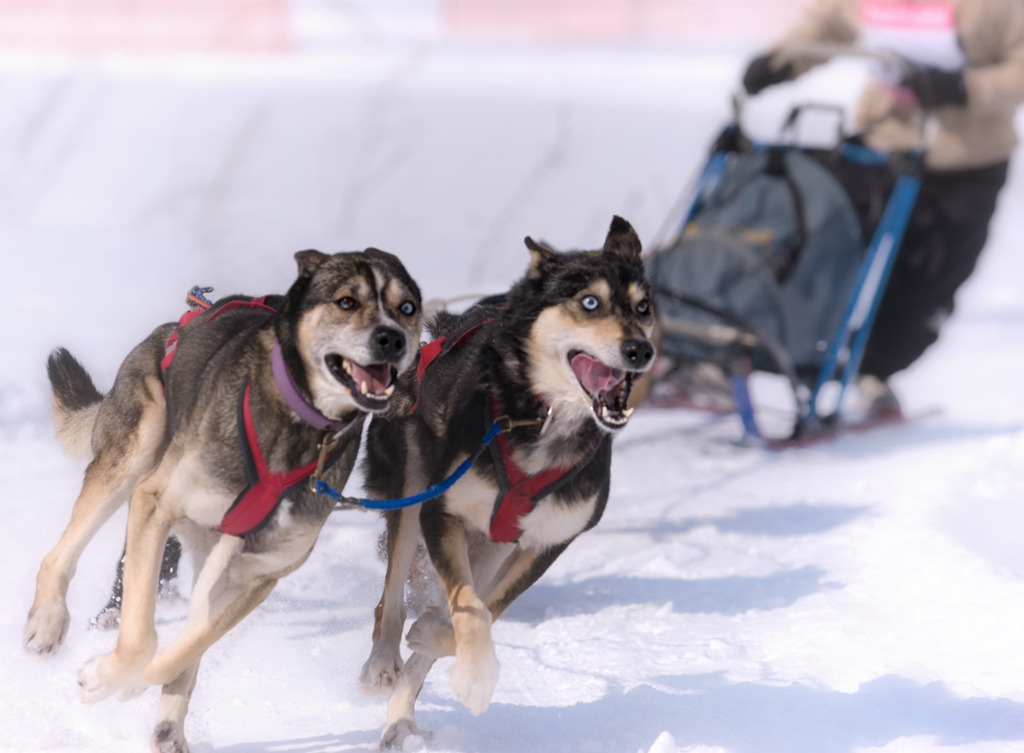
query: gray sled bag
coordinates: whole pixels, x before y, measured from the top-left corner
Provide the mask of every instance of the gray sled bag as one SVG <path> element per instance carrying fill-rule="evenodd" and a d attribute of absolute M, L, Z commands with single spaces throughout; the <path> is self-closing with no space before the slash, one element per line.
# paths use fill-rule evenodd
<path fill-rule="evenodd" d="M 646 262 L 664 332 L 661 352 L 667 356 L 728 364 L 739 348 L 750 357 L 753 369 L 775 372 L 793 371 L 811 379 L 821 365 L 839 325 L 862 260 L 862 233 L 853 205 L 839 182 L 816 158 L 799 149 L 774 147 L 727 154 L 727 165 L 718 183 L 697 199 L 690 218 L 674 243 L 654 252 Z M 790 363 L 780 364 L 780 355 Z"/>

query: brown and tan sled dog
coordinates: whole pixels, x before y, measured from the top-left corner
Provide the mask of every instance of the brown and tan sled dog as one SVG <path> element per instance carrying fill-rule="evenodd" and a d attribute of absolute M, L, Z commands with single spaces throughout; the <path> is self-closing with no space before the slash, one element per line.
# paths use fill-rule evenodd
<path fill-rule="evenodd" d="M 184 721 L 202 653 L 267 597 L 279 579 L 298 568 L 307 558 L 335 502 L 309 490 L 309 476 L 320 473 L 331 486 L 342 488 L 354 464 L 360 442 L 361 417 L 387 408 L 399 375 L 415 361 L 421 325 L 419 289 L 396 257 L 373 248 L 362 252 L 327 255 L 313 250 L 297 253 L 298 277 L 284 296 L 224 299 L 186 321 L 160 326 L 127 356 L 108 395 L 100 395 L 82 366 L 65 350 L 56 351 L 48 362 L 59 438 L 68 446 L 92 457 L 69 523 L 56 547 L 43 560 L 23 637 L 27 650 L 42 654 L 57 650 L 69 626 L 66 591 L 83 548 L 116 508 L 130 497 L 120 628 L 115 650 L 87 662 L 78 676 L 83 701 L 96 702 L 116 692 L 127 698 L 149 685 L 163 686 L 152 746 L 162 753 L 187 751 Z M 196 576 L 187 620 L 179 634 L 159 652 L 154 613 L 161 559 L 172 529 L 194 556 Z"/>

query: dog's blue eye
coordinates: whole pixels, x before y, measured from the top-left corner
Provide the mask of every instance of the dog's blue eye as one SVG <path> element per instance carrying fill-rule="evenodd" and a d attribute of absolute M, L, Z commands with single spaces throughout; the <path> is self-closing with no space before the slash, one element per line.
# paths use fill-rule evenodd
<path fill-rule="evenodd" d="M 358 306 L 358 302 L 350 297 L 346 296 L 339 299 L 336 303 L 342 310 L 347 311 L 355 310 Z"/>
<path fill-rule="evenodd" d="M 416 307 L 414 303 L 410 301 L 405 301 L 400 305 L 399 310 L 403 315 L 408 316 L 412 316 L 416 311 Z"/>
<path fill-rule="evenodd" d="M 597 297 L 592 295 L 587 295 L 580 300 L 581 306 L 587 311 L 595 311 L 599 306 L 599 301 Z"/>
<path fill-rule="evenodd" d="M 650 311 L 650 304 L 649 300 L 645 298 L 638 303 L 636 307 L 637 313 L 641 315 L 647 315 Z"/>

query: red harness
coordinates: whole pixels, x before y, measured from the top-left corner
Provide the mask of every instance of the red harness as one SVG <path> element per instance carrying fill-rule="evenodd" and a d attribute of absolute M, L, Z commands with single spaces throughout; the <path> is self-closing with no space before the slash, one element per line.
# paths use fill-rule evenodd
<path fill-rule="evenodd" d="M 232 503 L 216 530 L 234 536 L 241 536 L 254 532 L 265 524 L 287 493 L 307 481 L 317 469 L 319 460 L 315 460 L 291 471 L 281 472 L 271 471 L 259 446 L 258 437 L 250 406 L 251 381 L 246 378 L 240 391 L 236 412 L 241 451 L 243 455 L 247 486 Z M 179 330 L 198 315 L 206 313 L 207 309 L 188 312 L 181 317 L 178 327 L 167 340 L 164 357 L 161 362 L 161 371 L 165 373 L 175 357 L 180 338 Z M 239 308 L 258 309 L 276 313 L 277 308 L 267 303 L 267 296 L 250 300 L 240 299 L 229 301 L 214 309 L 204 324 L 226 311 Z M 326 469 L 336 461 L 340 452 L 326 456 L 322 469 Z"/>
<path fill-rule="evenodd" d="M 168 338 L 165 344 L 165 354 L 161 362 L 161 372 L 165 373 L 171 364 L 177 351 L 177 347 L 180 339 L 179 330 L 198 316 L 210 311 L 210 307 L 187 311 L 180 319 L 177 327 Z M 261 309 L 271 312 L 276 312 L 277 308 L 267 304 L 267 295 L 249 300 L 245 299 L 232 300 L 216 308 L 206 321 L 207 323 L 219 315 L 227 311 L 238 308 Z"/>
<path fill-rule="evenodd" d="M 467 327 L 454 337 L 442 336 L 421 347 L 417 369 L 417 384 L 422 385 L 427 368 L 441 355 L 447 353 L 460 344 L 471 334 L 478 329 L 495 321 L 494 317 L 489 316 L 478 321 L 469 320 Z M 419 400 L 410 411 L 414 414 Z M 484 308 L 478 311 L 485 312 Z"/>
<path fill-rule="evenodd" d="M 238 405 L 237 417 L 241 439 L 240 445 L 245 461 L 245 468 L 248 485 L 231 505 L 216 530 L 230 535 L 241 536 L 254 532 L 265 524 L 280 502 L 289 491 L 304 484 L 318 468 L 318 459 L 290 471 L 282 472 L 271 471 L 259 446 L 257 430 L 251 414 L 250 403 L 250 382 L 248 377 L 243 384 Z M 336 461 L 340 452 L 328 456 L 322 467 L 323 471 Z"/>
<path fill-rule="evenodd" d="M 494 503 L 488 537 L 494 542 L 507 543 L 518 541 L 523 533 L 519 520 L 534 509 L 537 501 L 553 493 L 570 481 L 587 466 L 601 444 L 595 440 L 579 460 L 567 466 L 546 469 L 535 475 L 529 475 L 514 461 L 508 438 L 500 432 L 489 449 L 500 489 Z M 466 328 L 454 335 L 441 337 L 421 347 L 417 376 L 421 386 L 429 365 L 464 341 L 472 332 L 495 321 L 494 316 L 467 322 Z M 501 402 L 494 394 L 487 408 L 487 426 L 491 426 L 497 417 L 501 416 Z"/>
<path fill-rule="evenodd" d="M 589 464 L 599 448 L 600 442 L 595 440 L 581 457 L 570 465 L 546 469 L 534 475 L 529 475 L 513 460 L 511 447 L 506 436 L 499 434 L 489 448 L 498 480 L 499 490 L 492 513 L 489 535 L 492 541 L 506 543 L 518 541 L 523 533 L 519 520 L 533 510 L 539 500 L 555 492 L 574 478 Z M 495 396 L 492 400 L 491 414 L 496 415 L 500 409 L 500 402 Z"/>

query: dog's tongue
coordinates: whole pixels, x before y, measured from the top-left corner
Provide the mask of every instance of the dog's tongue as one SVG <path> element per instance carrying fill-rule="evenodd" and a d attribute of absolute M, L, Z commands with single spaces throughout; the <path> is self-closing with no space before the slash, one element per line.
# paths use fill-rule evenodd
<path fill-rule="evenodd" d="M 620 384 L 624 376 L 624 371 L 611 368 L 601 361 L 581 353 L 571 358 L 571 365 L 574 372 L 580 382 L 591 395 L 596 395 L 606 392 Z"/>
<path fill-rule="evenodd" d="M 378 395 L 383 394 L 391 382 L 391 370 L 389 364 L 376 364 L 364 366 L 351 361 L 350 366 L 351 375 L 356 384 L 366 383 L 368 393 Z"/>

